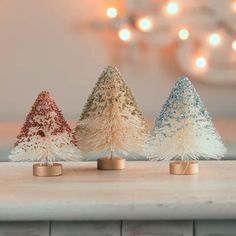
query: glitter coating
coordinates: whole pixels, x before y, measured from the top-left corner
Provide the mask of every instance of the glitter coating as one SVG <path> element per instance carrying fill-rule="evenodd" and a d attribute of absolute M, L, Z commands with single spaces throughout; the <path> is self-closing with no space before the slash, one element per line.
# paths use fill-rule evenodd
<path fill-rule="evenodd" d="M 75 138 L 76 136 L 78 146 L 84 156 L 89 155 L 95 157 L 103 156 L 104 151 L 109 155 L 110 152 L 120 155 L 125 156 L 131 153 L 141 153 L 144 149 L 144 140 L 146 140 L 147 130 L 142 114 L 130 89 L 123 79 L 119 71 L 115 67 L 109 66 L 102 72 L 91 94 L 88 99 L 75 129 Z"/>
<path fill-rule="evenodd" d="M 200 157 L 211 158 L 220 158 L 225 152 L 225 148 L 218 133 L 214 127 L 211 118 L 190 80 L 186 77 L 182 77 L 177 81 L 168 98 L 162 108 L 159 116 L 156 120 L 155 125 L 150 142 L 151 149 L 149 151 L 151 159 L 171 159 L 175 158 L 186 159 L 196 159 Z"/>
<path fill-rule="evenodd" d="M 69 159 L 75 155 L 78 151 L 75 144 L 75 140 L 72 134 L 71 129 L 65 120 L 61 112 L 58 108 L 56 104 L 50 95 L 48 91 L 44 91 L 39 94 L 28 115 L 19 135 L 17 136 L 17 140 L 11 153 L 9 158 L 15 161 L 27 160 L 31 161 L 35 160 L 44 162 L 57 160 L 58 159 Z"/>

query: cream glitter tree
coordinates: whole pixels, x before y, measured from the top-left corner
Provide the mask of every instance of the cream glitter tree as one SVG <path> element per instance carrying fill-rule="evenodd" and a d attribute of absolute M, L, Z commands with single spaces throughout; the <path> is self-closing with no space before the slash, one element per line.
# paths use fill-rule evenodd
<path fill-rule="evenodd" d="M 80 152 L 76 146 L 74 137 L 70 128 L 56 104 L 50 95 L 48 91 L 44 91 L 39 94 L 28 115 L 15 144 L 9 158 L 14 161 L 36 161 L 41 163 L 33 165 L 34 175 L 43 176 L 53 176 L 62 174 L 62 165 L 53 162 L 57 160 L 75 160 L 79 158 Z"/>
<path fill-rule="evenodd" d="M 176 174 L 193 174 L 198 172 L 198 162 L 195 161 L 200 157 L 203 157 L 207 159 L 217 159 L 223 156 L 226 150 L 219 135 L 213 125 L 211 119 L 194 87 L 187 77 L 181 77 L 176 83 L 169 97 L 161 110 L 159 117 L 157 118 L 150 142 L 150 158 L 156 160 L 166 160 L 179 159 L 181 161 L 171 162 L 170 167 L 170 172 Z"/>
<path fill-rule="evenodd" d="M 75 129 L 75 136 L 78 146 L 85 157 L 104 157 L 98 159 L 98 169 L 123 169 L 125 166 L 125 161 L 122 157 L 139 155 L 143 155 L 147 133 L 146 125 L 140 110 L 132 93 L 119 72 L 115 67 L 108 66 L 103 72 L 97 82 L 91 94 L 88 99 L 80 118 Z"/>

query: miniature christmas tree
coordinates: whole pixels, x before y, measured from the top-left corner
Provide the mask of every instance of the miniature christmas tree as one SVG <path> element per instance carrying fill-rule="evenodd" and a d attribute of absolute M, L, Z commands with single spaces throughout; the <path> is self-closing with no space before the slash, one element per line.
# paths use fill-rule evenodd
<path fill-rule="evenodd" d="M 121 156 L 125 157 L 131 155 L 143 155 L 145 142 L 147 133 L 146 125 L 139 108 L 131 91 L 116 68 L 109 65 L 103 72 L 97 82 L 91 94 L 88 99 L 75 129 L 75 136 L 79 147 L 84 157 L 97 157 L 108 156 L 105 161 L 112 163 L 118 161 L 117 156 Z M 108 167 L 103 169 L 121 169 L 114 167 L 109 167 L 108 163 Z M 102 169 L 104 168 L 99 166 L 99 158 L 98 163 L 98 168 Z"/>
<path fill-rule="evenodd" d="M 191 168 L 190 164 L 191 160 L 197 160 L 200 156 L 210 160 L 212 158 L 217 159 L 223 156 L 226 150 L 219 135 L 213 125 L 211 119 L 194 87 L 187 77 L 181 77 L 176 83 L 168 99 L 161 109 L 160 116 L 157 118 L 150 142 L 150 158 L 155 159 L 164 160 L 179 159 L 185 163 L 185 172 L 188 172 L 188 167 Z"/>
<path fill-rule="evenodd" d="M 32 107 L 32 109 L 28 115 L 19 135 L 9 158 L 14 161 L 36 161 L 41 163 L 34 165 L 34 174 L 44 175 L 59 175 L 61 171 L 61 164 L 55 163 L 53 162 L 57 160 L 73 160 L 77 158 L 79 153 L 76 143 L 71 130 L 53 99 L 47 91 L 44 91 L 40 93 Z M 42 171 L 42 174 L 38 173 Z"/>

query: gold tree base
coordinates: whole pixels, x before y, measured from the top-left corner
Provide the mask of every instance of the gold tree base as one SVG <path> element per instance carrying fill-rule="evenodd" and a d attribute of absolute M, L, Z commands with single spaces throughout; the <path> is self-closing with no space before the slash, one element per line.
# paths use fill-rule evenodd
<path fill-rule="evenodd" d="M 170 174 L 179 175 L 194 175 L 199 173 L 199 163 L 196 161 L 172 161 L 174 162 L 170 162 L 169 166 L 169 170 Z"/>
<path fill-rule="evenodd" d="M 102 157 L 104 158 L 101 158 L 97 159 L 97 169 L 100 170 L 121 170 L 125 168 L 125 161 L 126 161 L 125 159 L 120 157 L 114 158 Z"/>
<path fill-rule="evenodd" d="M 33 174 L 34 176 L 45 177 L 51 177 L 58 176 L 62 175 L 62 164 L 57 163 L 53 163 L 53 165 L 41 164 L 34 164 L 33 167 Z"/>

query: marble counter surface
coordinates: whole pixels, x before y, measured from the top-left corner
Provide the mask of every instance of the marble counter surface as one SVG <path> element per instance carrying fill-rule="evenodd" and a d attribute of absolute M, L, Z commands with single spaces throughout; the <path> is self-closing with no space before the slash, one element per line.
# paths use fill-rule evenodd
<path fill-rule="evenodd" d="M 0 221 L 28 220 L 138 220 L 179 219 L 236 219 L 236 161 L 200 161 L 200 174 L 196 176 L 176 176 L 168 174 L 168 163 L 152 162 L 127 162 L 127 169 L 120 171 L 97 171 L 95 162 L 69 163 L 64 163 L 64 175 L 59 177 L 32 177 L 32 163 L 0 163 Z"/>

